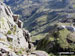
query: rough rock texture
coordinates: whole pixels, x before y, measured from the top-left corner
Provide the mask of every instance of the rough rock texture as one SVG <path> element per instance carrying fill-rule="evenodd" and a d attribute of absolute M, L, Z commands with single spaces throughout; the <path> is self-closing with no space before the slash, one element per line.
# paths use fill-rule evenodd
<path fill-rule="evenodd" d="M 19 20 L 18 16 L 19 18 L 19 15 L 17 15 L 13 14 L 9 6 L 6 6 L 4 3 L 0 2 L 0 56 L 38 56 L 35 54 L 31 54 L 32 49 L 34 49 L 33 46 L 35 46 L 31 43 L 31 39 L 30 36 L 31 36 L 29 32 L 27 30 L 23 29 L 23 22 Z"/>
<path fill-rule="evenodd" d="M 28 48 L 28 45 L 29 43 L 26 41 L 25 36 L 23 35 L 23 30 L 22 30 L 22 22 L 19 19 L 18 22 L 15 22 L 14 20 L 18 19 L 18 15 L 15 16 L 10 9 L 8 6 L 6 6 L 4 3 L 0 2 L 0 55 L 2 55 L 2 56 L 6 56 L 6 55 L 8 56 L 9 55 L 9 56 L 17 56 L 17 54 L 19 55 L 21 55 L 23 52 L 20 51 L 23 49 L 25 53 Z M 15 53 L 15 52 L 17 52 Z M 16 53 L 18 53 L 16 54 Z M 19 21 L 20 21 L 20 22 Z M 19 22 L 19 23 L 18 23 Z M 20 26 L 20 27 L 19 26 Z M 28 33 L 27 34 L 28 34 Z"/>

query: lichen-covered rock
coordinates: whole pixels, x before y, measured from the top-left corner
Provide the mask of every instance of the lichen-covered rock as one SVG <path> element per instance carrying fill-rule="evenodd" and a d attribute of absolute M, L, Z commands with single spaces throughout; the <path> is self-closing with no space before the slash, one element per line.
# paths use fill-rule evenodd
<path fill-rule="evenodd" d="M 34 50 L 34 46 L 31 42 L 31 36 L 29 32 L 29 31 L 22 28 L 23 26 L 23 22 L 18 19 L 18 15 L 14 15 L 11 10 L 10 7 L 5 5 L 4 3 L 0 2 L 0 56 L 28 56 L 26 55 L 31 56 L 38 56 L 34 54 L 31 54 L 33 50 Z M 30 54 L 28 54 L 29 52 Z"/>
<path fill-rule="evenodd" d="M 7 39 L 7 38 L 4 34 L 0 33 L 0 41 L 5 41 L 6 43 Z"/>
<path fill-rule="evenodd" d="M 18 16 L 12 16 L 14 15 L 9 7 L 4 4 L 5 3 L 0 2 L 0 47 L 1 51 L 0 49 L 1 54 L 0 55 L 2 54 L 2 56 L 5 56 L 3 55 L 8 56 L 8 55 L 11 56 L 20 56 L 24 53 L 27 53 L 25 52 L 29 49 L 28 45 L 29 47 L 29 44 L 27 40 L 25 38 L 26 34 L 24 37 L 23 32 L 24 32 L 22 28 L 23 27 L 23 23 L 18 19 Z M 28 39 L 29 39 L 29 38 L 27 35 Z M 28 34 L 28 33 L 27 32 L 27 34 Z M 5 53 L 5 54 L 4 55 L 4 53 Z"/>

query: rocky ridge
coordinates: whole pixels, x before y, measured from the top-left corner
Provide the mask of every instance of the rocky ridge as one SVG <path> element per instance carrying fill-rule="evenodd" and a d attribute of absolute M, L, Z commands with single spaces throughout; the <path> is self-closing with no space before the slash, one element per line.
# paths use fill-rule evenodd
<path fill-rule="evenodd" d="M 31 37 L 30 39 L 31 36 L 29 32 L 27 31 L 29 30 L 23 29 L 23 23 L 20 19 L 19 21 L 19 15 L 17 15 L 13 14 L 13 13 L 10 8 L 10 7 L 1 2 L 0 3 L 0 56 L 42 56 L 40 55 L 44 56 L 48 56 L 45 52 L 41 51 L 35 51 L 37 52 L 33 51 L 34 49 L 34 47 L 32 46 L 34 46 L 31 42 Z M 38 54 L 42 53 L 41 54 L 41 55 Z"/>

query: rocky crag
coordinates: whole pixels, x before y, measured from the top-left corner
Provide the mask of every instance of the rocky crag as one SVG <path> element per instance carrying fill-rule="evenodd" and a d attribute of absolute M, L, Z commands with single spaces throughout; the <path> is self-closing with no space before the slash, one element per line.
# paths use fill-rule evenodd
<path fill-rule="evenodd" d="M 23 29 L 23 22 L 19 20 L 19 15 L 17 15 L 13 14 L 9 6 L 5 5 L 4 3 L 0 2 L 0 56 L 41 56 L 42 55 L 43 56 L 48 56 L 45 52 L 41 51 L 33 51 L 34 49 L 33 45 L 34 46 L 31 42 L 31 38 L 29 37 L 31 37 L 29 32 L 27 30 Z M 41 53 L 41 55 L 39 54 Z"/>

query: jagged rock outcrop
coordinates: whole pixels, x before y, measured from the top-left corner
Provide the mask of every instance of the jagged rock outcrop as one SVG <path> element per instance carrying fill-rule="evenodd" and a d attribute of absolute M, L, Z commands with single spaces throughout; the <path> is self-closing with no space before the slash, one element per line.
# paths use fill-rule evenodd
<path fill-rule="evenodd" d="M 34 48 L 34 46 L 31 42 L 31 35 L 28 31 L 28 30 L 23 29 L 23 23 L 20 19 L 19 21 L 19 15 L 17 15 L 13 14 L 9 6 L 6 6 L 4 3 L 0 2 L 0 56 L 38 56 L 40 55 L 32 54 L 31 55 L 32 51 L 31 53 L 32 49 L 34 50 L 33 46 Z M 47 56 L 49 55 L 44 55 Z"/>
<path fill-rule="evenodd" d="M 15 52 L 19 53 L 18 52 L 22 50 L 20 49 L 24 49 L 25 51 L 23 52 L 26 52 L 26 49 L 28 49 L 28 44 L 29 44 L 26 40 L 24 35 L 23 34 L 22 25 L 23 23 L 19 20 L 17 20 L 18 18 L 17 14 L 16 17 L 12 12 L 9 7 L 4 4 L 5 3 L 0 2 L 0 47 L 1 51 L 0 52 L 3 53 L 5 53 L 1 55 L 3 55 L 6 53 L 7 56 L 9 55 L 12 56 L 17 56 L 17 54 Z M 17 21 L 19 22 L 14 22 Z"/>

